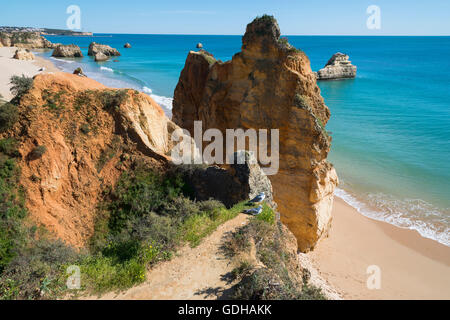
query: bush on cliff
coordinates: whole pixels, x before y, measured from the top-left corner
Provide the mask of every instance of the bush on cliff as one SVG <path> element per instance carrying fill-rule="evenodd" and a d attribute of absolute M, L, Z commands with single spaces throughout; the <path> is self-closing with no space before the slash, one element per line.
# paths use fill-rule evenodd
<path fill-rule="evenodd" d="M 18 107 L 10 103 L 5 103 L 1 105 L 0 106 L 0 133 L 4 132 L 12 128 L 19 118 Z"/>
<path fill-rule="evenodd" d="M 20 156 L 16 148 L 17 142 L 12 138 L 0 139 L 0 299 L 30 299 L 57 298 L 65 289 L 65 265 L 75 261 L 76 255 L 74 251 L 61 242 L 48 239 L 42 230 L 34 226 L 26 219 L 27 215 L 25 204 L 24 192 L 19 184 L 20 170 L 16 163 L 16 158 Z"/>
<path fill-rule="evenodd" d="M 26 93 L 30 90 L 33 84 L 33 78 L 25 76 L 26 75 L 19 76 L 15 75 L 10 78 L 10 84 L 12 85 L 10 89 L 11 93 L 16 97 L 13 100 L 19 99 Z"/>
<path fill-rule="evenodd" d="M 222 223 L 234 217 L 246 207 L 243 202 L 228 210 L 220 202 L 213 200 L 199 202 L 189 199 L 185 186 L 180 176 L 172 172 L 161 174 L 156 173 L 145 167 L 139 167 L 130 173 L 124 173 L 115 187 L 105 192 L 104 200 L 100 207 L 94 235 L 91 240 L 91 255 L 81 261 L 82 284 L 91 291 L 101 293 L 110 290 L 128 288 L 145 280 L 147 267 L 160 261 L 170 259 L 178 246 L 184 242 L 188 242 L 192 246 L 198 245 L 203 238 L 211 233 Z"/>
<path fill-rule="evenodd" d="M 256 250 L 256 259 L 262 264 L 257 267 L 250 265 L 247 260 L 241 261 L 239 266 L 232 272 L 234 279 L 240 280 L 234 287 L 232 298 L 239 300 L 300 300 L 311 299 L 316 300 L 325 299 L 321 292 L 321 290 L 309 284 L 307 277 L 303 277 L 302 282 L 295 278 L 296 259 L 290 256 L 285 247 L 284 241 L 285 235 L 281 223 L 275 221 L 274 213 L 268 208 L 263 216 L 256 217 L 252 218 L 248 224 L 235 232 L 224 245 L 224 249 L 225 253 L 232 257 L 240 257 L 243 253 L 246 257 L 251 250 L 252 244 Z M 303 274 L 308 273 L 304 269 Z"/>

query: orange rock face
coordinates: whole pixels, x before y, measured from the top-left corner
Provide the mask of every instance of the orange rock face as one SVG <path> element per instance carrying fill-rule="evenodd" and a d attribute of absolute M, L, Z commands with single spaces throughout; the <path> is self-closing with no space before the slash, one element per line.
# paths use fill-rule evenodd
<path fill-rule="evenodd" d="M 116 183 L 122 172 L 130 170 L 137 161 L 142 161 L 158 169 L 163 169 L 167 164 L 172 146 L 169 137 L 170 133 L 178 127 L 164 115 L 161 108 L 147 95 L 131 90 L 121 90 L 109 89 L 92 79 L 64 73 L 38 75 L 34 80 L 33 87 L 21 100 L 19 105 L 20 119 L 11 132 L 3 134 L 15 137 L 19 144 L 21 175 L 21 182 L 26 193 L 26 204 L 32 219 L 71 245 L 82 247 L 93 233 L 96 209 L 102 191 L 108 186 Z M 45 147 L 45 152 L 39 157 L 32 156 L 39 145 Z"/>
<path fill-rule="evenodd" d="M 289 45 L 284 39 L 280 39 L 280 30 L 274 18 L 267 17 L 258 18 L 248 25 L 243 40 L 242 51 L 234 55 L 232 60 L 224 63 L 217 61 L 209 54 L 203 51 L 189 53 L 174 94 L 173 111 L 173 122 L 193 133 L 193 121 L 202 120 L 204 129 L 216 128 L 225 133 L 225 129 L 279 129 L 279 150 L 280 166 L 277 174 L 270 176 L 274 191 L 274 197 L 281 215 L 281 219 L 296 236 L 300 251 L 310 251 L 322 235 L 326 234 L 331 222 L 331 209 L 333 201 L 333 193 L 338 180 L 335 170 L 326 160 L 332 140 L 324 128 L 331 114 L 322 98 L 307 55 Z"/>

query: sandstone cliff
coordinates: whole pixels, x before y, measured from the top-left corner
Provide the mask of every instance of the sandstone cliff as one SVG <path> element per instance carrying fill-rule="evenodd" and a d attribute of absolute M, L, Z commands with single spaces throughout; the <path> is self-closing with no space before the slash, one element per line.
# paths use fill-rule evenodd
<path fill-rule="evenodd" d="M 20 182 L 25 191 L 26 204 L 32 219 L 68 243 L 80 247 L 84 245 L 93 232 L 96 208 L 99 195 L 109 185 L 114 185 L 122 172 L 130 170 L 139 162 L 144 162 L 158 169 L 167 166 L 172 145 L 168 137 L 178 127 L 168 119 L 160 107 L 148 96 L 133 90 L 118 90 L 110 89 L 91 79 L 65 73 L 39 75 L 35 77 L 32 88 L 18 102 L 20 119 L 9 132 L 1 134 L 0 138 L 11 136 L 17 140 L 20 154 L 18 162 L 21 169 L 21 177 Z"/>
<path fill-rule="evenodd" d="M 46 39 L 37 32 L 0 32 L 0 44 L 6 47 L 18 47 L 32 49 L 39 48 L 43 49 L 47 49 L 54 48 L 55 45 Z"/>
<path fill-rule="evenodd" d="M 317 80 L 328 80 L 337 79 L 352 78 L 356 77 L 357 66 L 352 65 L 348 55 L 338 52 L 331 57 L 327 63 L 324 68 L 320 69 L 317 73 Z"/>
<path fill-rule="evenodd" d="M 223 132 L 227 129 L 241 128 L 270 129 L 279 129 L 280 140 L 279 147 L 280 166 L 278 174 L 270 176 L 274 190 L 274 198 L 278 205 L 282 220 L 296 236 L 300 251 L 307 251 L 312 249 L 320 237 L 326 234 L 331 222 L 331 209 L 333 201 L 333 193 L 338 181 L 334 168 L 326 159 L 330 148 L 331 138 L 324 128 L 331 114 L 322 98 L 308 59 L 304 53 L 294 48 L 284 39 L 280 39 L 280 32 L 277 22 L 273 17 L 263 16 L 250 23 L 243 38 L 242 51 L 234 55 L 231 61 L 223 63 L 217 60 L 210 54 L 204 51 L 189 53 L 174 94 L 173 111 L 173 121 L 193 134 L 193 121 L 202 120 L 204 129 L 217 128 Z"/>

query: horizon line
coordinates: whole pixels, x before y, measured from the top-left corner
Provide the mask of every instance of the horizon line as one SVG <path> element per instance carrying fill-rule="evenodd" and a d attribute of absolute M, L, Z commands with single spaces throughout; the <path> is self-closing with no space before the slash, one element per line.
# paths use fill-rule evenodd
<path fill-rule="evenodd" d="M 343 36 L 347 37 L 351 36 L 356 37 L 450 37 L 450 34 L 434 35 L 428 35 L 430 34 L 422 35 L 395 34 L 379 35 L 353 34 L 283 34 L 279 37 L 298 36 L 337 36 L 335 37 Z M 182 33 L 130 33 L 108 32 L 98 32 L 84 31 L 68 30 L 64 31 L 83 32 L 91 32 L 93 35 L 98 34 L 121 35 L 171 35 L 194 36 L 242 36 L 245 34 L 214 34 L 188 33 L 190 34 Z M 78 37 L 90 37 L 81 35 Z M 65 35 L 55 35 L 58 36 L 67 36 Z"/>

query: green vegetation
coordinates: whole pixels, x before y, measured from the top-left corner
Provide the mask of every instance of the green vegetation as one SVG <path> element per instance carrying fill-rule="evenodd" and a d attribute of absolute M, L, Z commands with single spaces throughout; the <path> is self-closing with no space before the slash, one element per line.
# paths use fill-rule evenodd
<path fill-rule="evenodd" d="M 65 109 L 64 102 L 64 97 L 67 92 L 63 90 L 57 92 L 53 92 L 49 90 L 45 89 L 43 92 L 42 97 L 45 101 L 44 107 L 51 111 L 57 115 L 59 116 L 64 109 Z"/>
<path fill-rule="evenodd" d="M 46 146 L 40 145 L 38 146 L 37 146 L 31 151 L 30 156 L 31 159 L 38 159 L 42 157 L 44 155 L 47 150 Z"/>
<path fill-rule="evenodd" d="M 73 262 L 76 256 L 75 252 L 59 241 L 48 240 L 43 230 L 29 225 L 26 221 L 27 211 L 25 207 L 25 201 L 23 189 L 19 184 L 20 169 L 16 163 L 16 158 L 20 156 L 16 148 L 17 144 L 14 138 L 0 139 L 0 299 L 29 299 L 52 298 L 59 296 L 65 287 L 64 265 Z"/>
<path fill-rule="evenodd" d="M 322 121 L 319 117 L 316 117 L 317 122 L 322 131 L 322 132 L 327 139 L 329 139 L 331 137 L 331 133 L 330 132 L 326 130 L 325 126 Z"/>
<path fill-rule="evenodd" d="M 232 257 L 247 252 L 249 255 L 252 243 L 256 250 L 256 258 L 265 266 L 261 267 L 252 266 L 247 260 L 240 261 L 239 266 L 232 271 L 233 278 L 241 281 L 234 287 L 233 299 L 242 300 L 255 300 L 278 299 L 282 300 L 291 299 L 297 300 L 310 299 L 325 299 L 320 289 L 308 284 L 309 276 L 307 271 L 303 269 L 303 284 L 299 283 L 298 276 L 296 272 L 297 259 L 286 251 L 284 243 L 286 236 L 281 223 L 275 221 L 274 213 L 269 207 L 265 207 L 263 212 L 259 216 L 252 218 L 247 225 L 237 230 L 227 242 L 224 247 L 225 253 Z"/>
<path fill-rule="evenodd" d="M 189 199 L 185 193 L 184 183 L 178 175 L 171 172 L 160 175 L 144 167 L 137 167 L 132 174 L 124 173 L 115 188 L 105 192 L 104 201 L 100 207 L 95 233 L 91 240 L 91 255 L 81 261 L 82 283 L 86 284 L 86 289 L 99 293 L 119 289 L 124 289 L 144 281 L 147 267 L 160 261 L 170 259 L 177 247 L 183 243 L 187 242 L 192 246 L 198 245 L 202 239 L 215 230 L 217 226 L 234 217 L 246 207 L 245 203 L 240 203 L 228 211 L 220 202 L 213 200 L 198 202 Z"/>
<path fill-rule="evenodd" d="M 24 205 L 24 194 L 18 183 L 19 170 L 10 154 L 16 155 L 14 139 L 0 140 L 0 254 L 0 299 L 55 299 L 75 292 L 67 290 L 65 283 L 67 279 L 66 268 L 70 265 L 80 266 L 82 291 L 78 293 L 103 293 L 108 291 L 125 289 L 144 281 L 148 267 L 160 261 L 170 259 L 180 245 L 187 242 L 192 246 L 198 245 L 202 239 L 215 230 L 217 226 L 234 217 L 248 206 L 243 202 L 228 210 L 219 201 L 211 200 L 199 202 L 189 199 L 184 183 L 176 173 L 170 171 L 164 174 L 157 174 L 144 165 L 139 165 L 130 173 L 124 173 L 114 188 L 109 188 L 104 192 L 103 200 L 99 206 L 95 230 L 88 249 L 77 252 L 59 241 L 50 240 L 44 231 L 26 222 L 27 211 Z"/>
<path fill-rule="evenodd" d="M 19 118 L 18 107 L 9 102 L 2 104 L 0 107 L 0 133 L 4 132 L 12 128 Z"/>
<path fill-rule="evenodd" d="M 272 15 L 264 14 L 264 15 L 256 17 L 253 22 L 258 22 L 262 23 L 269 24 L 276 22 L 276 20 L 274 16 Z"/>
<path fill-rule="evenodd" d="M 10 84 L 12 84 L 11 88 L 10 89 L 11 93 L 16 97 L 12 100 L 17 100 L 19 99 L 26 93 L 30 90 L 33 84 L 33 79 L 24 75 L 20 76 L 14 76 L 10 77 Z"/>

